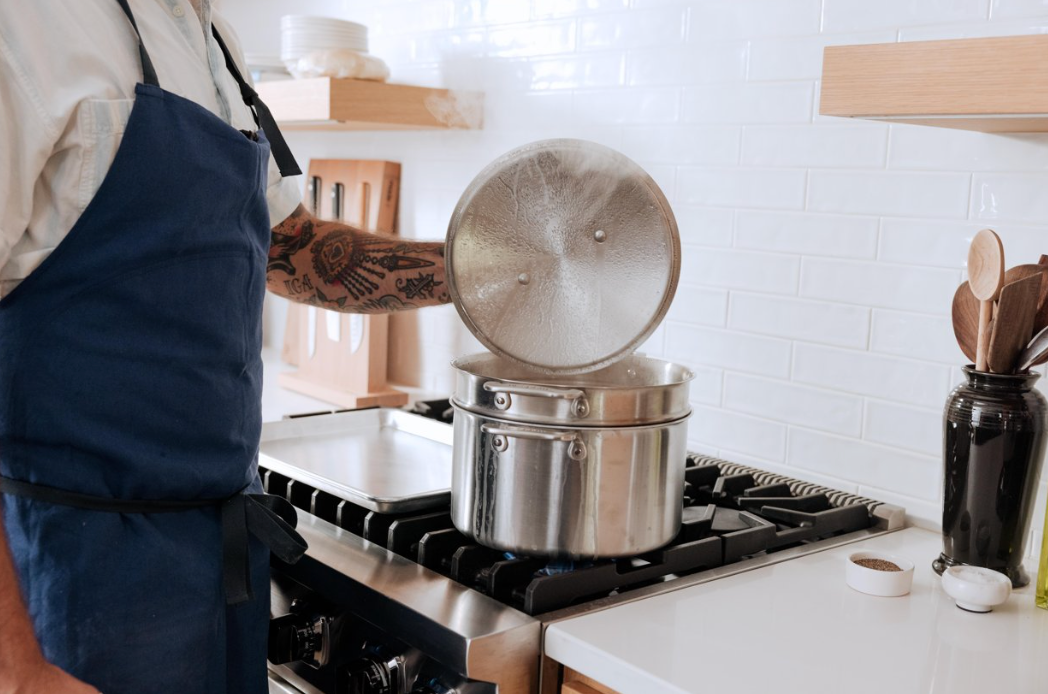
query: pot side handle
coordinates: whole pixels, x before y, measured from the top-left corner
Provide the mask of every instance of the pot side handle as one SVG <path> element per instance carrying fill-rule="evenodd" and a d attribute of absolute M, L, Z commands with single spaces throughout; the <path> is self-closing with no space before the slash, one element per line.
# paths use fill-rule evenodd
<path fill-rule="evenodd" d="M 563 399 L 573 401 L 571 409 L 573 415 L 582 418 L 587 416 L 589 412 L 589 406 L 585 394 L 582 390 L 572 388 L 562 389 L 538 385 L 520 384 L 508 384 L 491 380 L 485 382 L 483 386 L 484 390 L 495 394 L 495 404 L 498 409 L 504 410 L 509 408 L 512 402 L 511 395 L 544 397 L 554 399 Z"/>

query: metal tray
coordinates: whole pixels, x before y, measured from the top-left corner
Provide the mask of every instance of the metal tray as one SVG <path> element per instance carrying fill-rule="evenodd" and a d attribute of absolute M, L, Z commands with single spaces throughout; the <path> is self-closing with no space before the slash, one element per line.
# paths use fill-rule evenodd
<path fill-rule="evenodd" d="M 378 408 L 265 423 L 262 429 L 259 465 L 368 509 L 383 513 L 396 513 L 446 506 L 450 503 L 453 431 L 452 426 L 397 409 Z"/>

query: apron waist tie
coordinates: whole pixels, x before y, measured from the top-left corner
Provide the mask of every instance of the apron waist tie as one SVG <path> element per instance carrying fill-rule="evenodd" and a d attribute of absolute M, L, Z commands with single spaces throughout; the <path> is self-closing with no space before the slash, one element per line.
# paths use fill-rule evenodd
<path fill-rule="evenodd" d="M 307 550 L 307 543 L 295 530 L 297 515 L 292 505 L 282 497 L 266 494 L 249 494 L 241 490 L 231 496 L 219 499 L 172 500 L 133 500 L 94 496 L 14 479 L 0 475 L 0 491 L 5 494 L 86 510 L 133 514 L 166 513 L 216 506 L 220 507 L 223 550 L 223 587 L 227 604 L 236 605 L 252 599 L 248 545 L 249 533 L 260 540 L 282 561 L 293 565 Z"/>

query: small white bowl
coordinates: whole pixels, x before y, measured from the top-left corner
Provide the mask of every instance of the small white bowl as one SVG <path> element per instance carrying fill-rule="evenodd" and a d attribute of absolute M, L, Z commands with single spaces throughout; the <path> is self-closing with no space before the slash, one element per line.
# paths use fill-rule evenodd
<path fill-rule="evenodd" d="M 887 597 L 896 597 L 908 594 L 911 589 L 914 571 L 914 563 L 899 556 L 873 551 L 860 551 L 850 555 L 847 562 L 846 581 L 850 587 L 865 594 Z M 864 559 L 883 560 L 899 567 L 900 571 L 886 571 L 865 567 L 854 562 Z"/>
<path fill-rule="evenodd" d="M 1002 573 L 982 567 L 958 565 L 948 568 L 942 575 L 942 586 L 944 591 L 955 600 L 958 607 L 971 612 L 982 613 L 990 612 L 993 607 L 1003 604 L 1009 598 L 1012 589 L 1011 580 Z"/>

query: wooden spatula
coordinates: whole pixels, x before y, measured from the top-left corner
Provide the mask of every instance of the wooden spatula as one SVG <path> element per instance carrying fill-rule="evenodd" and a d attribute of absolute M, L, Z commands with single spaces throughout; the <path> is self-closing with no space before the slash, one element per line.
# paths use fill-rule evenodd
<path fill-rule="evenodd" d="M 1028 345 L 1033 332 L 1033 327 L 1041 285 L 1040 273 L 1006 285 L 1002 288 L 989 344 L 987 363 L 989 370 L 994 373 L 1013 373 L 1019 353 Z"/>
<path fill-rule="evenodd" d="M 960 285 L 955 293 L 952 305 L 952 317 L 953 327 L 958 344 L 964 355 L 974 363 L 976 359 L 976 354 L 978 339 L 980 303 L 972 293 L 968 282 L 966 281 Z"/>

